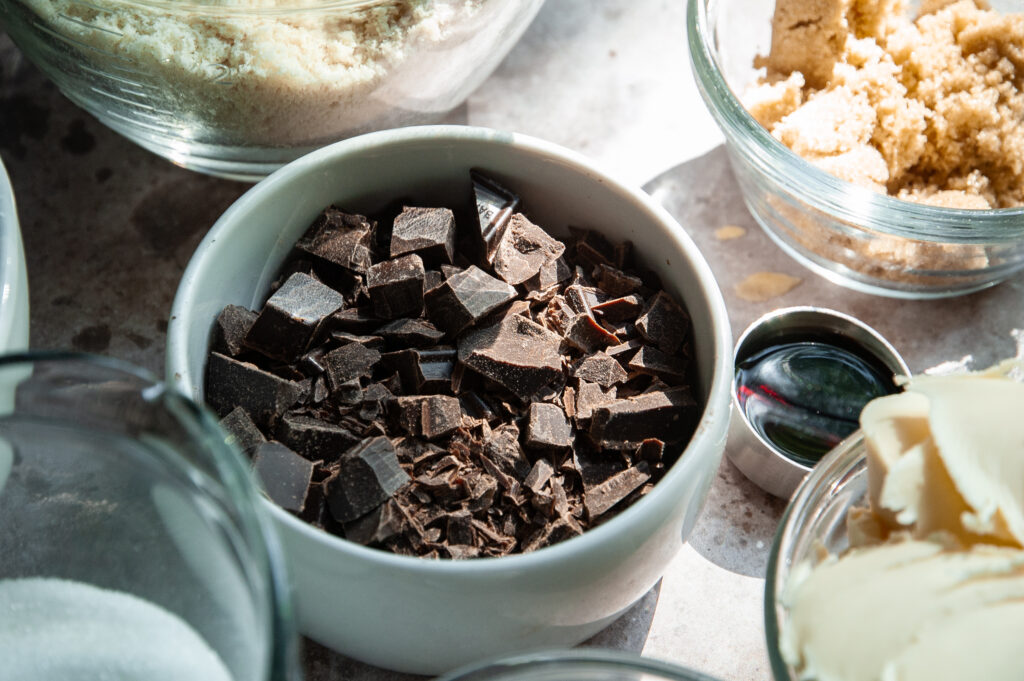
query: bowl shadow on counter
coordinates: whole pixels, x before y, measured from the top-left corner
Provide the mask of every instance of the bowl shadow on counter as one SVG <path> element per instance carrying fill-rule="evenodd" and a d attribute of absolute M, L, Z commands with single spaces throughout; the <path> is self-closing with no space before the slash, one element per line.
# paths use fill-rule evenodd
<path fill-rule="evenodd" d="M 354 681 L 421 681 L 432 677 L 395 672 L 368 665 L 333 651 L 307 638 L 302 638 L 304 681 L 333 681 L 337 679 L 348 679 Z M 607 627 L 579 646 L 612 649 L 641 654 L 650 630 L 663 581 L 659 580 L 641 599 Z M 693 533 L 699 532 L 700 521 Z"/>

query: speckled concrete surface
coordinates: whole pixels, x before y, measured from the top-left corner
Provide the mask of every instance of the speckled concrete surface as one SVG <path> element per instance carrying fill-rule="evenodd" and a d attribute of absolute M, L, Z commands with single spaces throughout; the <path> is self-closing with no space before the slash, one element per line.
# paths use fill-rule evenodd
<path fill-rule="evenodd" d="M 473 96 L 448 121 L 516 130 L 554 141 L 591 155 L 616 175 L 644 186 L 678 218 L 704 251 L 723 289 L 735 335 L 764 311 L 790 304 L 822 304 L 859 316 L 888 336 L 914 370 L 972 353 L 981 365 L 1014 352 L 1010 329 L 1024 327 L 1024 281 L 1020 277 L 984 292 L 959 299 L 929 302 L 894 301 L 853 293 L 823 281 L 793 262 L 767 239 L 744 209 L 721 147 L 721 136 L 698 98 L 686 58 L 683 2 L 658 0 L 550 0 L 515 50 Z M 69 348 L 109 354 L 162 373 L 167 314 L 183 267 L 205 230 L 247 186 L 197 175 L 175 167 L 126 142 L 68 103 L 37 71 L 22 63 L 17 51 L 0 32 L 0 155 L 8 168 L 18 198 L 30 278 L 32 345 L 39 348 Z M 760 492 L 724 460 L 698 525 L 660 584 L 590 644 L 632 651 L 693 667 L 727 681 L 769 680 L 762 619 L 763 578 L 770 542 L 785 504 Z M 303 659 L 309 681 L 399 681 L 408 677 L 365 666 L 308 642 Z M 787 294 L 758 304 L 736 296 L 735 284 L 756 271 L 784 272 L 802 280 Z M 745 227 L 743 237 L 720 242 L 714 231 L 725 224 Z"/>

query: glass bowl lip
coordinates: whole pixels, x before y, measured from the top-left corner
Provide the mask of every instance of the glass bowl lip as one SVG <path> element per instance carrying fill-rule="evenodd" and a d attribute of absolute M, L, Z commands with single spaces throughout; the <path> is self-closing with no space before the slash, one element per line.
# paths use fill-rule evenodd
<path fill-rule="evenodd" d="M 749 162 L 756 164 L 758 172 L 768 175 L 772 182 L 811 207 L 869 231 L 921 241 L 970 244 L 1015 243 L 1024 239 L 1024 207 L 981 210 L 936 207 L 884 195 L 841 179 L 812 165 L 776 139 L 752 117 L 734 93 L 721 73 L 708 22 L 707 7 L 712 0 L 688 0 L 687 33 L 691 63 L 701 95 L 726 137 Z"/>
<path fill-rule="evenodd" d="M 505 680 L 516 679 L 523 672 L 529 672 L 534 669 L 552 668 L 587 669 L 597 667 L 608 670 L 635 671 L 651 674 L 670 681 L 717 681 L 714 677 L 673 663 L 620 650 L 595 648 L 585 649 L 547 649 L 482 661 L 456 669 L 440 677 L 435 681 L 464 681 L 477 678 L 481 674 L 491 672 L 485 678 L 492 678 L 496 675 Z"/>
<path fill-rule="evenodd" d="M 854 472 L 866 462 L 866 448 L 863 431 L 857 430 L 834 448 L 813 468 L 794 493 L 780 520 L 768 558 L 765 582 L 764 607 L 764 620 L 767 652 L 773 676 L 776 681 L 797 681 L 780 652 L 781 624 L 779 599 L 786 585 L 783 579 L 792 569 L 792 554 L 795 542 L 801 538 L 807 528 L 803 520 L 806 511 L 823 489 L 830 490 L 841 476 Z"/>
<path fill-rule="evenodd" d="M 213 414 L 177 390 L 171 383 L 161 380 L 148 370 L 123 360 L 107 356 L 67 350 L 27 350 L 0 355 L 0 368 L 43 363 L 58 365 L 82 364 L 95 366 L 136 378 L 160 389 L 150 397 L 168 401 L 173 408 L 168 410 L 176 422 L 192 434 L 197 434 L 212 454 L 220 475 L 218 482 L 224 489 L 232 504 L 237 506 L 242 520 L 249 525 L 241 528 L 252 552 L 246 567 L 254 567 L 266 578 L 269 611 L 266 615 L 266 632 L 269 637 L 267 667 L 268 678 L 286 681 L 297 678 L 298 646 L 292 601 L 286 573 L 284 554 L 269 515 L 266 511 L 240 451 L 228 443 Z"/>
<path fill-rule="evenodd" d="M 142 10 L 156 10 L 173 14 L 197 13 L 212 17 L 258 16 L 262 17 L 285 16 L 301 13 L 324 13 L 341 11 L 355 13 L 371 9 L 379 5 L 385 4 L 385 0 L 261 0 L 276 3 L 259 6 L 237 6 L 221 4 L 214 4 L 214 0 L 90 0 L 87 5 L 94 8 L 107 9 L 104 5 L 114 8 L 118 7 L 135 8 Z"/>
<path fill-rule="evenodd" d="M 441 147 L 471 143 L 507 146 L 520 153 L 535 154 L 580 173 L 598 178 L 601 184 L 641 204 L 650 217 L 664 227 L 683 252 L 688 254 L 711 318 L 717 321 L 712 332 L 712 373 L 706 400 L 692 439 L 678 459 L 647 495 L 609 520 L 570 539 L 527 553 L 460 560 L 401 555 L 362 545 L 334 535 L 305 522 L 264 499 L 275 521 L 305 539 L 367 564 L 423 575 L 474 578 L 498 575 L 516 575 L 525 570 L 542 571 L 556 564 L 598 551 L 605 540 L 624 535 L 637 520 L 652 517 L 656 508 L 669 508 L 674 491 L 667 482 L 701 474 L 699 467 L 724 438 L 729 426 L 732 372 L 732 331 L 720 287 L 704 255 L 685 229 L 650 195 L 580 153 L 534 136 L 479 126 L 451 125 L 426 125 L 371 132 L 327 145 L 287 164 L 245 192 L 218 219 L 193 254 L 181 278 L 170 313 L 166 363 L 167 378 L 190 392 L 199 378 L 188 370 L 188 343 L 183 320 L 188 317 L 185 299 L 191 294 L 197 270 L 207 267 L 196 262 L 195 255 L 215 242 L 226 243 L 229 237 L 221 238 L 222 228 L 265 200 L 264 196 L 304 175 L 317 172 L 319 166 L 345 156 L 415 143 Z M 705 453 L 698 459 L 698 449 Z"/>

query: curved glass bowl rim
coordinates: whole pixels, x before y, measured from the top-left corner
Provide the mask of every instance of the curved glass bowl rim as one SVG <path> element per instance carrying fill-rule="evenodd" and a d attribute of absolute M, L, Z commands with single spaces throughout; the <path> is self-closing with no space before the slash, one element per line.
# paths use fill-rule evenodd
<path fill-rule="evenodd" d="M 291 598 L 285 570 L 284 556 L 269 516 L 266 512 L 240 452 L 229 445 L 212 414 L 178 391 L 171 384 L 160 380 L 149 371 L 125 361 L 101 355 L 69 351 L 31 350 L 0 355 L 0 369 L 20 365 L 34 365 L 39 363 L 92 365 L 135 377 L 151 385 L 160 387 L 159 399 L 168 401 L 172 407 L 168 411 L 179 424 L 189 432 L 197 432 L 211 452 L 221 478 L 218 482 L 224 487 L 232 503 L 238 505 L 243 512 L 239 517 L 250 525 L 244 528 L 251 552 L 250 559 L 257 561 L 256 570 L 265 575 L 270 599 L 268 616 L 268 679 L 287 681 L 296 678 L 297 644 Z"/>
<path fill-rule="evenodd" d="M 781 630 L 777 600 L 785 584 L 779 584 L 783 558 L 787 561 L 786 572 L 791 568 L 792 544 L 805 528 L 796 522 L 802 518 L 814 494 L 824 486 L 831 487 L 841 474 L 849 473 L 865 456 L 863 431 L 857 430 L 828 453 L 811 471 L 794 493 L 779 523 L 768 559 L 765 583 L 764 608 L 764 618 L 766 641 L 771 670 L 775 681 L 796 681 L 779 650 Z"/>
<path fill-rule="evenodd" d="M 193 13 L 200 13 L 206 16 L 255 16 L 265 17 L 293 15 L 297 13 L 325 13 L 342 11 L 353 13 L 368 10 L 380 5 L 387 4 L 389 0 L 257 0 L 258 2 L 275 3 L 255 6 L 213 4 L 214 0 L 102 0 L 102 5 L 94 4 L 96 0 L 83 3 L 91 8 L 105 10 L 106 6 L 115 7 L 135 8 L 143 10 L 158 10 L 174 14 Z M 427 4 L 433 0 L 424 0 Z"/>
<path fill-rule="evenodd" d="M 981 210 L 936 207 L 895 198 L 850 183 L 812 165 L 776 139 L 747 112 L 722 75 L 708 22 L 707 5 L 718 0 L 688 0 L 687 30 L 691 59 L 699 90 L 730 143 L 737 145 L 743 154 L 756 162 L 758 171 L 768 174 L 772 182 L 811 207 L 868 230 L 916 240 L 973 244 L 996 243 L 1014 243 L 1024 239 L 1024 207 Z"/>
<path fill-rule="evenodd" d="M 597 665 L 611 670 L 638 671 L 674 681 L 717 681 L 714 678 L 693 670 L 664 661 L 610 649 L 574 649 L 570 650 L 550 649 L 484 661 L 460 668 L 440 677 L 435 681 L 458 681 L 490 671 L 504 679 L 511 679 L 520 675 L 520 670 L 528 672 L 535 668 L 564 665 L 571 667 L 580 666 L 585 668 Z"/>

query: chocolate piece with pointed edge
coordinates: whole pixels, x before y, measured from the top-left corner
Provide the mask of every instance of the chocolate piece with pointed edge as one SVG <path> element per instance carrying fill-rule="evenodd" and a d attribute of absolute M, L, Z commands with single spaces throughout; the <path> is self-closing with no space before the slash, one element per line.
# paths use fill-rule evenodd
<path fill-rule="evenodd" d="M 579 284 L 572 284 L 567 286 L 564 292 L 565 299 L 571 309 L 578 314 L 592 314 L 593 307 L 607 300 L 608 296 L 602 292 L 595 288 Z"/>
<path fill-rule="evenodd" d="M 614 267 L 603 264 L 598 266 L 595 276 L 598 288 L 609 296 L 616 298 L 633 294 L 643 286 L 643 282 L 639 277 L 624 272 Z"/>
<path fill-rule="evenodd" d="M 308 490 L 313 472 L 313 463 L 303 458 L 279 442 L 264 442 L 257 446 L 253 455 L 253 469 L 260 480 L 267 495 L 274 503 L 284 509 L 298 514 L 304 510 Z"/>
<path fill-rule="evenodd" d="M 245 336 L 244 345 L 272 358 L 287 362 L 294 361 L 304 352 L 318 325 L 330 315 L 342 307 L 344 301 L 341 294 L 306 274 L 298 272 L 290 277 L 267 301 Z"/>
<path fill-rule="evenodd" d="M 348 523 L 366 514 L 390 498 L 409 481 L 409 477 L 399 464 L 394 447 L 387 437 L 379 436 L 363 441 L 345 453 L 334 466 L 332 475 L 324 483 L 329 508 L 334 518 L 340 523 Z"/>
<path fill-rule="evenodd" d="M 689 315 L 668 294 L 660 290 L 649 303 L 645 311 L 636 321 L 636 328 L 644 339 L 662 351 L 670 354 L 676 351 L 684 342 L 688 335 L 690 324 Z"/>
<path fill-rule="evenodd" d="M 454 258 L 455 236 L 456 226 L 453 212 L 447 208 L 406 207 L 394 220 L 390 245 L 390 256 L 393 257 L 416 252 L 425 262 L 438 264 L 443 263 L 451 264 Z"/>
<path fill-rule="evenodd" d="M 434 324 L 452 337 L 514 298 L 517 293 L 512 286 L 491 276 L 475 266 L 471 266 L 466 269 L 452 274 L 440 285 L 425 295 L 426 314 Z"/>
<path fill-rule="evenodd" d="M 581 359 L 573 368 L 572 374 L 575 378 L 597 384 L 604 388 L 627 381 L 628 375 L 619 362 L 607 353 L 598 351 Z"/>
<path fill-rule="evenodd" d="M 407 394 L 416 394 L 445 392 L 450 389 L 456 361 L 456 350 L 450 346 L 436 346 L 428 349 L 409 349 L 387 353 L 383 357 L 399 374 L 403 391 Z"/>
<path fill-rule="evenodd" d="M 603 351 L 620 362 L 627 362 L 643 344 L 639 338 L 634 338 L 613 346 L 610 346 Z"/>
<path fill-rule="evenodd" d="M 322 359 L 331 390 L 338 390 L 342 385 L 351 381 L 370 374 L 375 364 L 380 360 L 381 354 L 375 349 L 366 347 L 360 343 L 349 343 L 327 353 Z"/>
<path fill-rule="evenodd" d="M 479 230 L 478 239 L 488 263 L 492 263 L 499 243 L 513 214 L 519 205 L 519 197 L 476 170 L 471 170 L 471 176 L 475 198 Z"/>
<path fill-rule="evenodd" d="M 261 430 L 267 427 L 301 398 L 304 388 L 297 382 L 281 378 L 250 363 L 242 362 L 215 352 L 210 354 L 207 365 L 205 399 L 218 414 L 226 415 L 237 406 L 242 406 Z"/>
<path fill-rule="evenodd" d="M 667 354 L 650 345 L 643 345 L 628 363 L 628 368 L 632 371 L 653 375 L 670 382 L 681 382 L 686 376 L 686 363 L 683 358 Z"/>
<path fill-rule="evenodd" d="M 565 332 L 565 340 L 573 346 L 586 353 L 593 353 L 611 345 L 619 344 L 619 339 L 596 322 L 593 316 L 586 314 L 578 314 L 570 320 Z"/>
<path fill-rule="evenodd" d="M 213 350 L 229 356 L 236 357 L 244 350 L 243 341 L 253 323 L 257 317 L 257 313 L 237 305 L 228 305 L 221 311 L 215 322 L 212 345 Z"/>
<path fill-rule="evenodd" d="M 296 245 L 297 248 L 334 264 L 359 273 L 366 273 L 372 263 L 371 258 L 373 235 L 375 225 L 364 216 L 345 213 L 333 206 L 326 209 L 315 221 Z"/>
<path fill-rule="evenodd" d="M 640 296 L 633 294 L 600 302 L 592 307 L 592 312 L 598 317 L 613 324 L 617 324 L 629 320 L 634 320 L 640 313 L 644 302 Z"/>
<path fill-rule="evenodd" d="M 620 399 L 610 404 L 597 407 L 593 410 L 589 431 L 593 439 L 604 447 L 617 448 L 639 443 L 648 438 L 657 438 L 666 443 L 675 443 L 690 437 L 694 430 L 698 413 L 697 406 L 686 386 L 647 393 L 624 399 Z"/>
<path fill-rule="evenodd" d="M 493 430 L 491 438 L 484 445 L 484 454 L 496 464 L 503 473 L 517 480 L 521 480 L 527 476 L 531 467 L 529 462 L 519 443 L 519 429 L 513 422 L 504 424 Z"/>
<path fill-rule="evenodd" d="M 380 328 L 377 332 L 393 346 L 421 348 L 428 347 L 437 343 L 444 337 L 444 333 L 428 321 L 421 319 L 397 319 Z"/>
<path fill-rule="evenodd" d="M 577 426 L 582 429 L 588 429 L 594 409 L 612 403 L 616 400 L 616 390 L 614 386 L 605 391 L 597 384 L 581 380 L 576 390 L 575 405 L 575 418 Z"/>
<path fill-rule="evenodd" d="M 364 545 L 381 544 L 405 530 L 406 520 L 397 502 L 392 498 L 385 502 L 365 515 L 343 525 L 346 539 Z"/>
<path fill-rule="evenodd" d="M 648 464 L 643 460 L 635 466 L 613 476 L 604 482 L 588 490 L 585 495 L 584 506 L 589 519 L 593 520 L 605 513 L 649 480 L 651 476 Z"/>
<path fill-rule="evenodd" d="M 331 339 L 337 341 L 342 345 L 353 343 L 358 343 L 366 347 L 381 350 L 384 346 L 384 338 L 380 335 L 362 335 L 340 330 L 332 330 L 330 334 Z"/>
<path fill-rule="evenodd" d="M 571 447 L 573 440 L 572 428 L 569 423 L 563 410 L 556 405 L 547 403 L 533 402 L 530 406 L 528 423 L 526 435 L 526 446 L 543 449 L 565 449 Z"/>
<path fill-rule="evenodd" d="M 577 264 L 582 265 L 588 272 L 600 265 L 615 265 L 617 261 L 615 248 L 603 234 L 594 230 L 574 228 L 569 228 L 575 237 L 574 248 Z"/>
<path fill-rule="evenodd" d="M 285 444 L 308 460 L 315 461 L 322 461 L 329 464 L 335 461 L 345 452 L 360 441 L 360 437 L 342 426 L 317 418 L 300 414 L 286 414 L 281 420 L 278 429 L 278 437 Z"/>
<path fill-rule="evenodd" d="M 565 250 L 564 244 L 551 236 L 520 213 L 516 213 L 511 219 L 497 247 L 493 261 L 494 272 L 510 285 L 520 284 L 537 275 L 545 264 L 555 262 Z"/>
<path fill-rule="evenodd" d="M 433 440 L 449 434 L 462 425 L 462 417 L 460 404 L 457 398 L 445 395 L 434 395 L 423 398 L 421 409 L 421 430 L 423 437 L 429 440 Z"/>
<path fill-rule="evenodd" d="M 664 459 L 665 447 L 665 443 L 658 439 L 654 438 L 647 438 L 641 442 L 640 446 L 637 453 L 637 458 L 648 463 L 652 467 L 662 463 Z"/>
<path fill-rule="evenodd" d="M 544 487 L 554 474 L 554 470 L 549 462 L 545 458 L 540 458 L 534 464 L 530 472 L 523 481 L 523 486 L 529 489 L 536 494 L 540 493 Z"/>
<path fill-rule="evenodd" d="M 245 409 L 239 406 L 234 409 L 219 421 L 219 425 L 229 434 L 228 440 L 241 451 L 251 457 L 258 445 L 266 441 L 263 434 L 255 424 Z"/>
<path fill-rule="evenodd" d="M 471 331 L 460 338 L 458 344 L 458 359 L 475 371 L 499 384 L 523 400 L 527 400 L 542 388 L 562 376 L 562 358 L 559 350 L 562 340 L 555 334 L 521 315 L 510 315 L 491 325 Z"/>
<path fill-rule="evenodd" d="M 367 286 L 375 314 L 380 317 L 390 319 L 419 316 L 423 310 L 423 287 L 425 272 L 422 260 L 417 254 L 411 254 L 381 262 L 370 267 L 367 276 Z"/>
<path fill-rule="evenodd" d="M 325 321 L 324 325 L 332 330 L 357 334 L 363 334 L 372 332 L 380 326 L 383 320 L 375 315 L 371 307 L 367 305 L 354 307 L 343 308 L 332 315 Z"/>
<path fill-rule="evenodd" d="M 528 553 L 538 549 L 558 543 L 582 534 L 583 529 L 577 520 L 570 516 L 559 518 L 555 521 L 542 527 L 532 536 L 527 540 L 522 549 L 522 553 Z"/>

